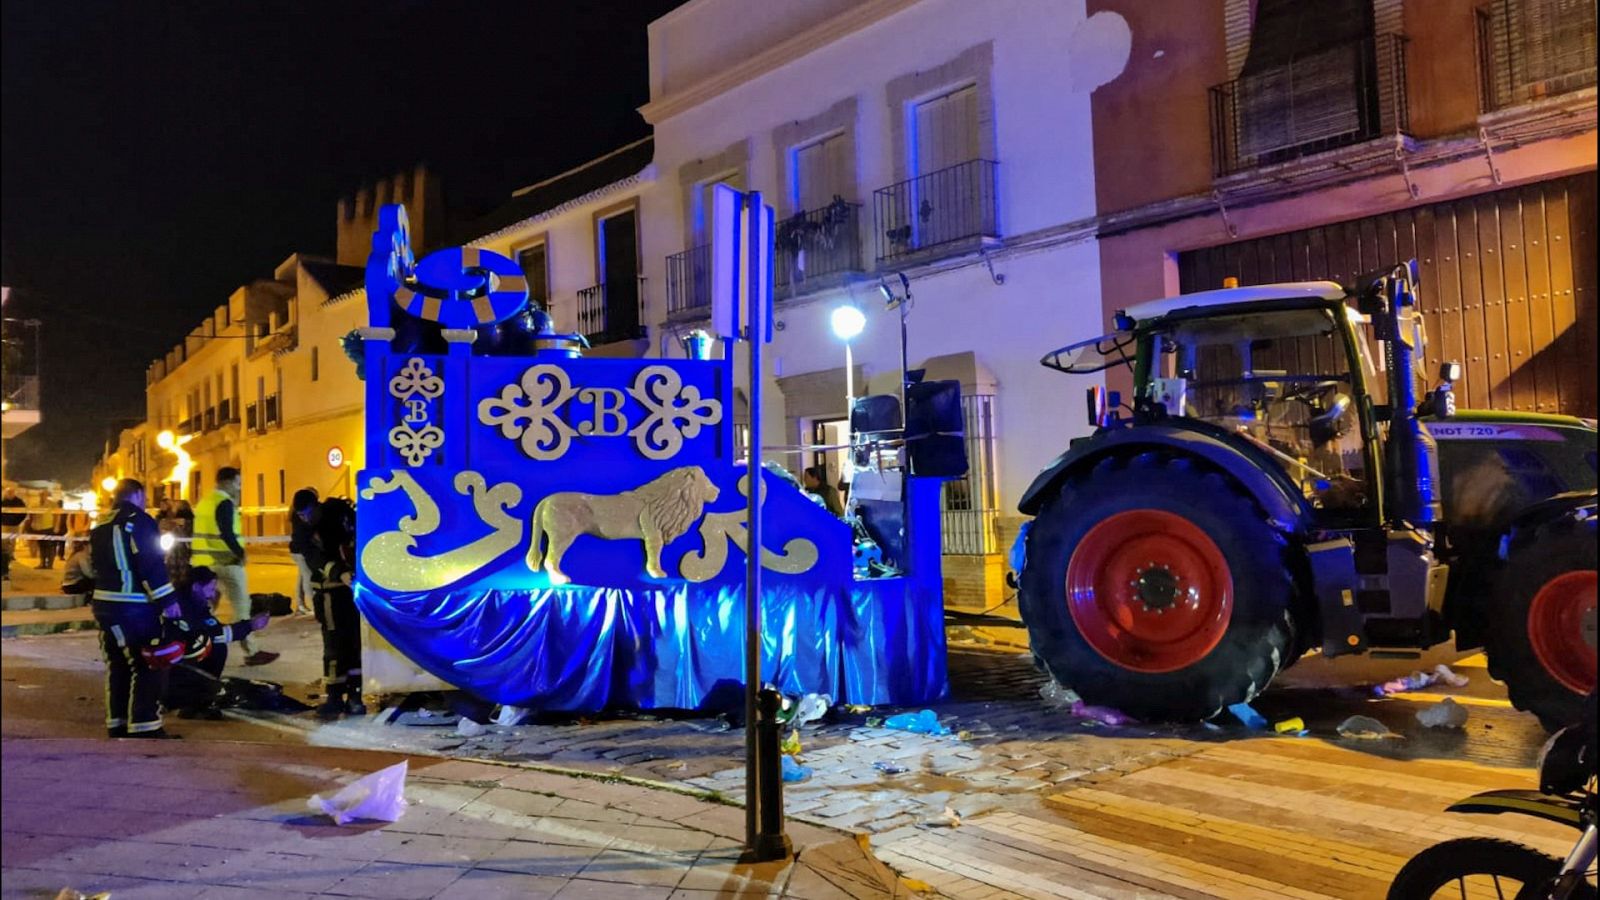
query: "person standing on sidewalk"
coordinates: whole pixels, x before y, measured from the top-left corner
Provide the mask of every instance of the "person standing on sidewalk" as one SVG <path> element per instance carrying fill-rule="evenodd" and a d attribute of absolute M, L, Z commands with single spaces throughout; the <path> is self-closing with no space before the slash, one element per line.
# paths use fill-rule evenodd
<path fill-rule="evenodd" d="M 198 502 L 194 510 L 194 526 L 189 563 L 195 567 L 206 566 L 214 572 L 221 587 L 221 594 L 229 601 L 234 621 L 251 618 L 252 611 L 245 567 L 246 555 L 240 539 L 243 531 L 240 504 L 242 489 L 242 474 L 238 468 L 229 466 L 218 469 L 215 488 Z M 251 637 L 246 637 L 240 642 L 247 654 L 243 661 L 246 666 L 262 665 L 277 659 L 279 654 L 260 649 Z"/>
<path fill-rule="evenodd" d="M 9 511 L 0 514 L 0 544 L 0 578 L 9 578 L 9 568 L 15 556 L 16 538 L 27 516 L 25 512 Z M 27 503 L 17 494 L 15 488 L 6 486 L 0 501 L 0 508 L 23 508 Z"/>
<path fill-rule="evenodd" d="M 313 606 L 314 594 L 312 568 L 307 558 L 314 553 L 313 538 L 314 520 L 320 498 L 314 489 L 304 488 L 295 493 L 292 500 L 290 515 L 291 537 L 289 548 L 291 558 L 296 565 L 298 576 L 295 586 L 295 607 L 294 612 L 297 617 L 310 617 L 315 614 Z"/>
<path fill-rule="evenodd" d="M 355 552 L 355 527 L 354 508 L 345 500 L 330 498 L 322 502 L 317 512 L 312 561 L 315 571 L 315 610 L 323 637 L 324 682 L 325 698 L 315 711 L 320 718 L 331 719 L 344 715 L 362 716 L 368 713 L 363 701 L 360 633 L 361 619 L 353 598 L 353 583 Z"/>
<path fill-rule="evenodd" d="M 60 545 L 56 540 L 58 521 L 61 513 L 53 508 L 58 504 L 47 491 L 42 491 L 37 495 L 36 504 L 37 511 L 30 514 L 28 522 L 28 532 L 37 538 L 38 569 L 52 570 Z"/>
<path fill-rule="evenodd" d="M 125 478 L 114 488 L 112 519 L 91 531 L 90 540 L 95 582 L 92 604 L 94 617 L 101 630 L 101 646 L 106 662 L 107 729 L 109 737 L 166 738 L 158 703 L 165 687 L 164 667 L 182 655 L 184 645 L 163 641 L 164 618 L 175 621 L 182 615 L 171 596 L 174 589 L 169 582 L 154 520 L 144 511 L 145 491 L 140 481 Z"/>

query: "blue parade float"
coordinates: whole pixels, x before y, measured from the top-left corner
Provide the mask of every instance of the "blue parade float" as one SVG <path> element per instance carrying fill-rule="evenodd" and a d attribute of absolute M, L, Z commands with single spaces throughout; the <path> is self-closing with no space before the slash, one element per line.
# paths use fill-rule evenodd
<path fill-rule="evenodd" d="M 369 324 L 358 332 L 366 393 L 366 469 L 359 474 L 357 603 L 369 625 L 411 661 L 451 685 L 494 702 L 548 711 L 597 711 L 607 707 L 703 709 L 735 707 L 742 697 L 748 467 L 734 457 L 732 350 L 708 359 L 585 359 L 581 336 L 553 334 L 512 260 L 487 250 L 454 247 L 414 259 L 403 207 L 383 208 L 366 272 Z M 842 704 L 922 704 L 947 693 L 939 530 L 939 480 L 906 476 L 881 521 L 898 555 L 897 574 L 865 578 L 853 561 L 858 535 L 780 474 L 763 468 L 763 583 L 760 601 L 762 679 L 788 694 L 826 694 Z"/>

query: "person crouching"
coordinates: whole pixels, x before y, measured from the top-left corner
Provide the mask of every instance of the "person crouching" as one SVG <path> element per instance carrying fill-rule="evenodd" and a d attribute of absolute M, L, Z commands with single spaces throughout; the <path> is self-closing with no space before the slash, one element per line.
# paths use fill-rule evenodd
<path fill-rule="evenodd" d="M 191 644 L 184 660 L 172 668 L 163 702 L 164 707 L 174 710 L 180 719 L 221 719 L 225 695 L 222 675 L 228 656 L 228 645 L 266 628 L 270 621 L 269 613 L 261 613 L 249 619 L 225 625 L 216 618 L 219 583 L 216 574 L 206 566 L 190 569 L 187 587 L 178 589 L 173 595 L 180 608 L 184 622 L 199 638 Z"/>
<path fill-rule="evenodd" d="M 315 615 L 323 633 L 325 700 L 316 710 L 318 717 L 330 719 L 343 715 L 359 716 L 368 713 L 362 699 L 361 647 L 360 638 L 361 619 L 353 597 L 355 549 L 355 511 L 349 502 L 335 497 L 322 501 L 315 517 L 312 559 Z"/>

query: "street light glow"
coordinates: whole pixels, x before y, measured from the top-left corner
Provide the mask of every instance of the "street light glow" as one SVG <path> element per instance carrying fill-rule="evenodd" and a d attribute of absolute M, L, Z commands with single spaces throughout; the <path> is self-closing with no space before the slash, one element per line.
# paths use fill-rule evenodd
<path fill-rule="evenodd" d="M 114 477 L 109 475 L 104 478 L 100 484 L 101 488 L 108 493 L 114 491 L 119 481 Z"/>
<path fill-rule="evenodd" d="M 864 314 L 857 306 L 847 304 L 837 307 L 832 311 L 830 323 L 834 335 L 842 340 L 849 341 L 859 335 L 864 329 L 866 322 Z"/>
<path fill-rule="evenodd" d="M 171 430 L 164 430 L 157 435 L 156 441 L 159 447 L 174 454 L 177 458 L 172 470 L 166 481 L 179 483 L 181 491 L 183 485 L 187 483 L 189 474 L 193 467 L 192 456 L 181 447 L 195 436 L 193 435 L 176 436 Z"/>

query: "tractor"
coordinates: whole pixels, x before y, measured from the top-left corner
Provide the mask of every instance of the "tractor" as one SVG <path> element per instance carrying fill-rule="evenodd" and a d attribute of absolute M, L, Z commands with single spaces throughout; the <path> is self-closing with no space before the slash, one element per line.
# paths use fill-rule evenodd
<path fill-rule="evenodd" d="M 1408 658 L 1453 636 L 1459 649 L 1486 648 L 1490 675 L 1506 683 L 1511 702 L 1552 727 L 1575 720 L 1596 681 L 1596 433 L 1594 421 L 1562 416 L 1457 410 L 1452 389 L 1461 367 L 1446 362 L 1431 390 L 1420 362 L 1426 336 L 1417 306 L 1418 272 L 1414 261 L 1364 278 L 1353 288 L 1322 282 L 1233 287 L 1144 302 L 1116 314 L 1112 333 L 1051 352 L 1042 364 L 1075 375 L 1131 368 L 1132 403 L 1098 385 L 1088 390 L 1092 435 L 1077 439 L 1032 482 L 1019 506 L 1031 519 L 1013 550 L 1022 615 L 1038 665 L 1090 703 L 1114 706 L 1145 720 L 1204 720 L 1257 695 L 1283 670 L 1314 649 L 1327 656 L 1372 652 Z"/>

